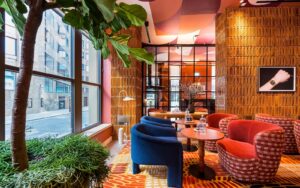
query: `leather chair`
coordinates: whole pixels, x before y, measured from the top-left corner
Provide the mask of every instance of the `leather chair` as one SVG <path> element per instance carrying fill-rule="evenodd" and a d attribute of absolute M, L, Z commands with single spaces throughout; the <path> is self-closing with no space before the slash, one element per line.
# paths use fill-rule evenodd
<path fill-rule="evenodd" d="M 232 120 L 237 120 L 238 118 L 238 116 L 233 114 L 219 113 L 215 113 L 207 116 L 206 118 L 208 125 L 209 128 L 215 129 L 224 133 L 225 137 L 227 134 L 227 127 L 228 123 Z M 205 144 L 205 149 L 209 151 L 216 152 L 217 150 L 216 145 L 216 141 L 206 141 Z"/>
<path fill-rule="evenodd" d="M 169 187 L 174 187 L 181 188 L 182 186 L 183 155 L 182 144 L 177 139 L 176 135 L 176 131 L 174 128 L 154 126 L 151 126 L 143 124 L 137 124 L 131 128 L 131 156 L 133 164 L 133 174 L 136 174 L 140 172 L 139 165 L 166 165 L 168 169 L 167 179 Z"/>
<path fill-rule="evenodd" d="M 234 120 L 229 123 L 228 130 L 228 138 L 217 141 L 217 146 L 220 164 L 234 179 L 245 182 L 254 183 L 252 182 L 262 183 L 271 182 L 277 172 L 284 147 L 284 130 L 280 126 L 268 123 L 251 120 Z"/>
<path fill-rule="evenodd" d="M 287 154 L 297 154 L 298 152 L 297 146 L 294 133 L 294 121 L 296 120 L 289 118 L 272 116 L 268 114 L 256 114 L 255 116 L 255 120 L 266 122 L 270 123 L 275 124 L 283 128 L 285 132 L 285 146 L 284 153 Z"/>
<path fill-rule="evenodd" d="M 142 124 L 153 125 L 164 127 L 168 127 L 175 128 L 172 126 L 172 122 L 171 121 L 167 119 L 163 119 L 149 116 L 145 116 L 141 117 L 140 121 Z"/>
<path fill-rule="evenodd" d="M 294 123 L 294 133 L 298 149 L 299 154 L 300 152 L 300 120 L 296 121 Z"/>

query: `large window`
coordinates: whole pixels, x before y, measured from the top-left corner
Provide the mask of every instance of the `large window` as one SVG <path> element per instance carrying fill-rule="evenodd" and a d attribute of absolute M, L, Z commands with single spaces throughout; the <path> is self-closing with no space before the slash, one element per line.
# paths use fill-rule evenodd
<path fill-rule="evenodd" d="M 196 83 L 201 83 L 205 88 L 205 93 L 197 94 L 193 100 L 194 105 L 196 110 L 202 108 L 207 108 L 211 114 L 215 109 L 215 49 L 214 45 L 161 45 L 157 46 L 153 45 L 146 45 L 145 48 L 150 52 L 155 53 L 155 64 L 151 65 L 144 65 L 144 96 L 143 113 L 146 114 L 149 108 L 157 108 L 165 110 L 173 110 L 178 109 L 184 111 L 188 106 L 188 96 L 186 92 L 183 88 Z"/>
<path fill-rule="evenodd" d="M 27 110 L 26 135 L 27 139 L 52 136 L 57 137 L 76 132 L 89 127 L 100 124 L 101 84 L 100 75 L 101 63 L 100 52 L 95 50 L 85 35 L 74 35 L 75 32 L 80 33 L 62 22 L 60 14 L 55 11 L 49 10 L 44 13 L 43 20 L 38 32 L 34 59 L 33 76 L 31 82 Z M 0 139 L 10 139 L 12 108 L 21 53 L 21 49 L 22 41 L 9 15 L 5 13 L 5 78 L 0 78 L 5 80 L 5 102 L 1 102 L 5 108 L 5 125 L 0 125 L 5 127 L 5 138 Z M 75 88 L 82 89 L 82 101 L 76 99 Z M 74 48 L 76 40 L 82 42 L 82 48 Z M 82 79 L 73 73 L 78 69 L 82 72 Z M 82 58 L 78 60 L 75 58 L 79 58 L 73 54 L 82 54 Z M 82 113 L 75 108 L 80 108 L 82 105 Z M 76 66 L 76 62 L 78 65 L 81 61 L 82 66 Z M 75 82 L 75 79 L 80 79 L 80 82 Z M 75 122 L 76 115 L 81 118 L 76 117 L 76 120 L 82 123 Z M 81 123 L 83 125 L 78 127 Z"/>
<path fill-rule="evenodd" d="M 82 122 L 83 128 L 96 123 L 99 122 L 100 116 L 100 91 L 101 87 L 100 82 L 101 81 L 100 76 L 100 53 L 93 48 L 92 44 L 86 36 L 82 34 L 82 67 L 81 65 L 82 71 L 82 80 L 84 84 L 82 88 Z"/>

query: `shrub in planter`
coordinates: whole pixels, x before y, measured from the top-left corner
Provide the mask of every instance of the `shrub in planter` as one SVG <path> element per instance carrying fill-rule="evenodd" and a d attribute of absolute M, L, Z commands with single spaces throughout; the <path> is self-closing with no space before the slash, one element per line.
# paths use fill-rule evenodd
<path fill-rule="evenodd" d="M 109 171 L 106 161 L 109 155 L 108 151 L 105 148 L 95 141 L 91 140 L 87 137 L 80 135 L 74 135 L 61 138 L 55 139 L 53 138 L 27 140 L 28 155 L 30 166 L 30 168 L 22 172 L 16 172 L 11 163 L 11 158 L 10 143 L 6 142 L 0 142 L 0 187 L 30 187 L 34 188 L 55 187 L 88 187 L 92 185 L 101 187 L 101 184 L 108 175 Z"/>

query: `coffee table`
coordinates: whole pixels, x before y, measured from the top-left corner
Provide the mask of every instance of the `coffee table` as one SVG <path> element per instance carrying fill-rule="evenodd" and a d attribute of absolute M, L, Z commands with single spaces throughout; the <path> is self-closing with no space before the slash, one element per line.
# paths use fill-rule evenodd
<path fill-rule="evenodd" d="M 215 141 L 224 138 L 224 134 L 219 131 L 210 128 L 206 128 L 206 132 L 202 133 L 194 130 L 194 128 L 185 128 L 181 130 L 182 135 L 188 138 L 198 140 L 198 146 L 199 164 L 189 166 L 189 170 L 190 174 L 196 177 L 201 179 L 210 180 L 215 178 L 215 174 L 214 170 L 206 165 L 205 164 L 204 158 L 205 154 L 204 147 L 205 141 Z"/>
<path fill-rule="evenodd" d="M 199 120 L 186 121 L 183 119 L 179 119 L 181 120 L 176 120 L 175 123 L 175 127 L 177 131 L 178 125 L 178 124 L 185 125 L 185 128 L 196 127 L 196 126 L 199 122 Z M 187 137 L 187 145 L 183 144 L 183 150 L 185 151 L 192 152 L 197 150 L 197 147 L 196 146 L 192 146 L 191 143 L 191 139 Z"/>

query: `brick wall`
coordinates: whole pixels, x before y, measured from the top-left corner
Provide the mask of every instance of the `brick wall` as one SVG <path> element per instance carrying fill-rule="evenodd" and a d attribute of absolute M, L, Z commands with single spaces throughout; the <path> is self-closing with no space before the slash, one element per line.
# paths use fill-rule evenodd
<path fill-rule="evenodd" d="M 118 129 L 120 127 L 117 123 L 117 114 L 127 115 L 130 119 L 130 124 L 127 128 L 128 136 L 130 132 L 130 129 L 134 124 L 138 122 L 142 114 L 142 63 L 134 60 L 133 59 L 130 68 L 125 68 L 122 63 L 118 58 L 116 52 L 112 51 L 110 60 L 111 62 L 111 120 L 114 129 L 113 134 L 114 138 L 116 138 Z M 131 40 L 130 38 L 129 45 L 131 47 L 141 47 L 141 28 L 130 28 L 129 30 L 121 32 L 126 34 L 130 34 L 133 36 Z M 132 97 L 136 100 L 126 102 L 122 100 L 125 95 L 123 91 L 119 98 L 119 91 L 126 90 L 128 96 Z"/>
<path fill-rule="evenodd" d="M 279 8 L 228 8 L 222 15 L 218 16 L 216 23 L 216 51 L 217 55 L 216 88 L 216 108 L 218 112 L 225 112 L 239 114 L 247 118 L 253 118 L 254 113 L 268 113 L 273 115 L 297 118 L 300 113 L 300 75 L 299 77 L 300 69 L 300 8 L 277 7 Z M 262 93 L 258 92 L 258 68 L 263 66 L 288 66 L 297 67 L 296 92 L 282 93 Z"/>

